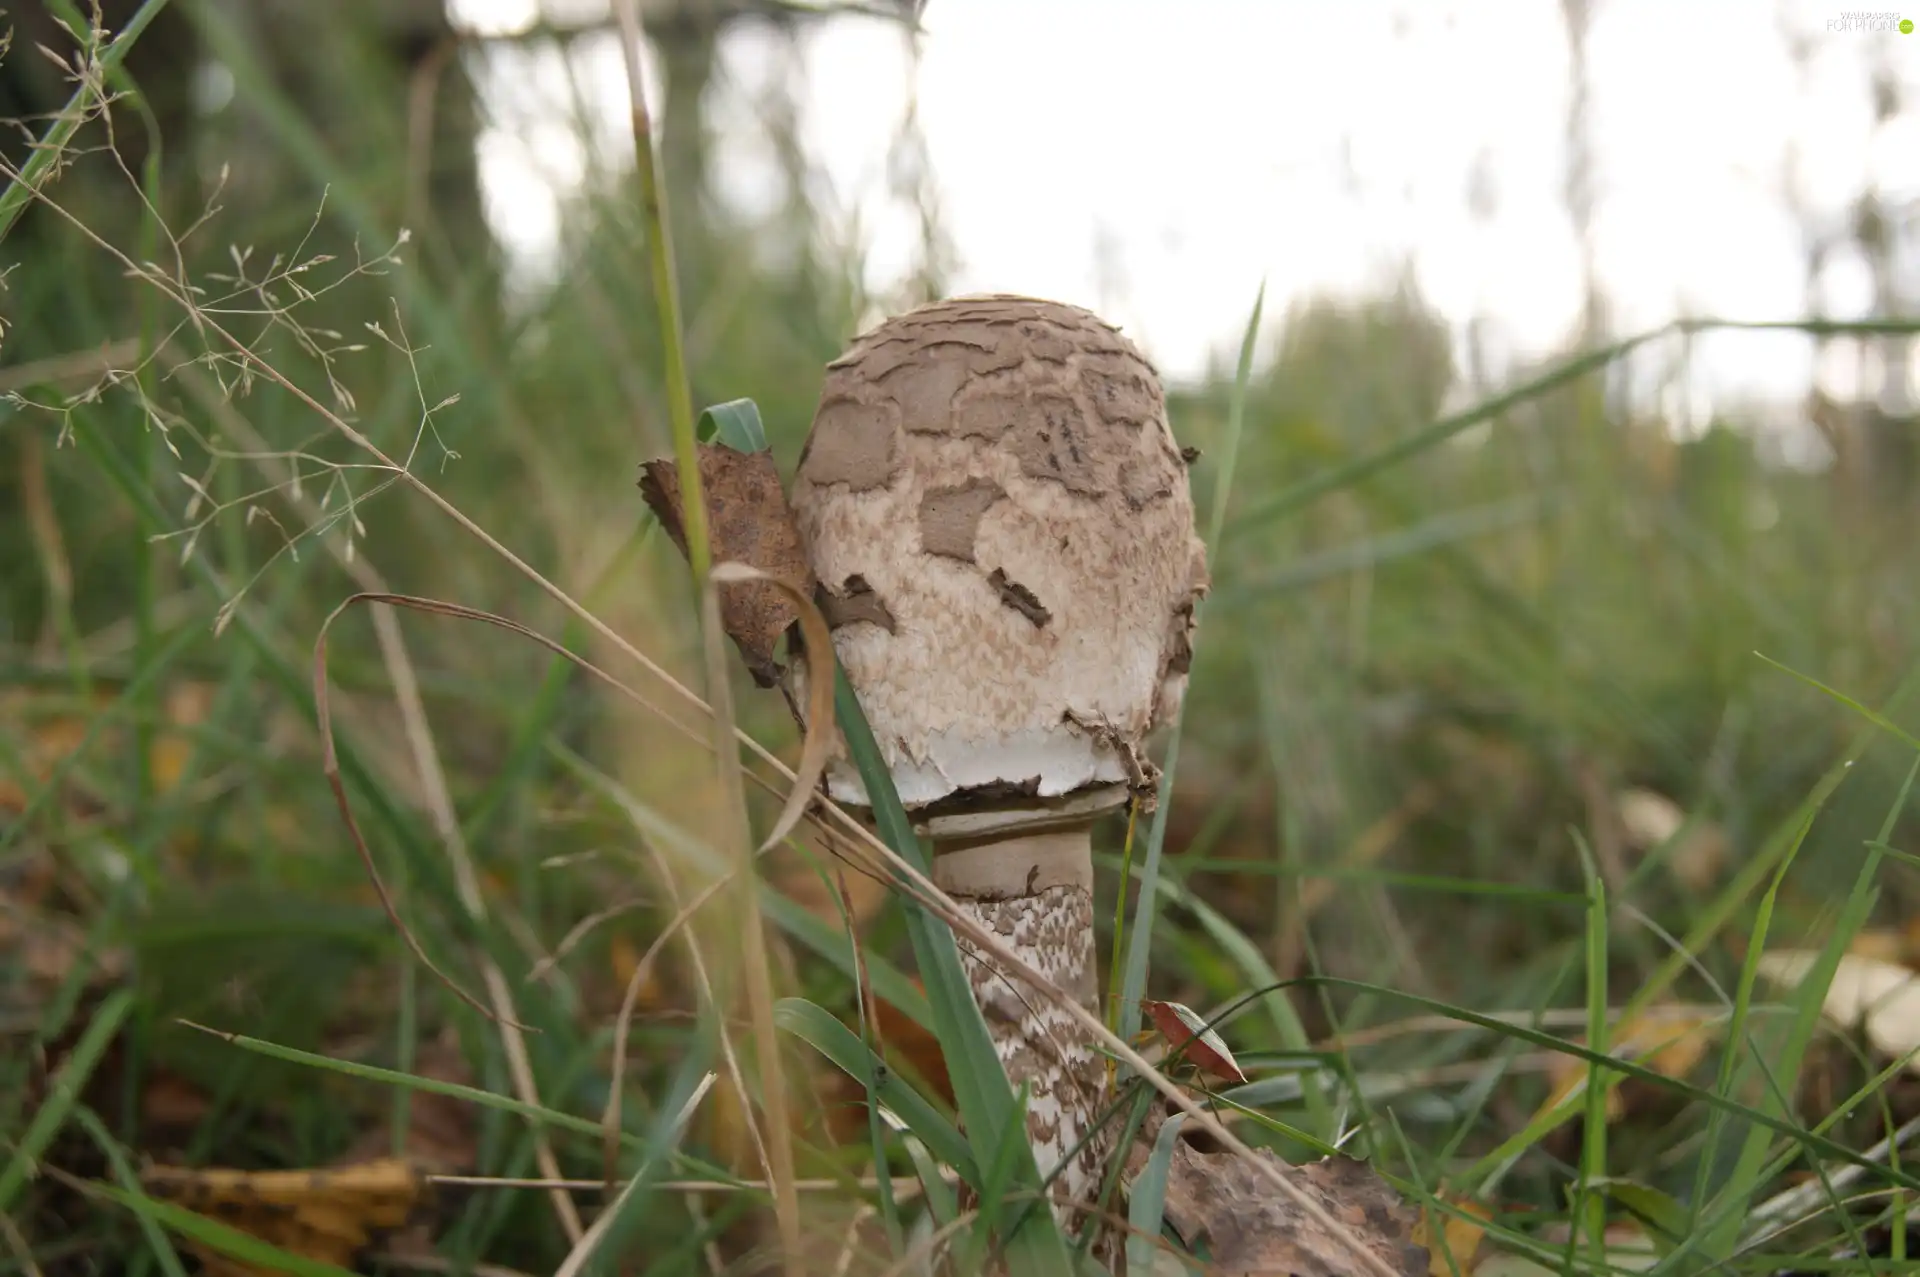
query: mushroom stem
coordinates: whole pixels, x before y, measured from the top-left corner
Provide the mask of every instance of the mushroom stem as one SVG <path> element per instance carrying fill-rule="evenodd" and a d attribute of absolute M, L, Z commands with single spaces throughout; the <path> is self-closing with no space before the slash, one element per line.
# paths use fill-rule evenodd
<path fill-rule="evenodd" d="M 965 914 L 1000 937 L 1016 955 L 1097 1015 L 1098 982 L 1095 958 L 1091 847 L 1092 814 L 1077 813 L 1063 821 L 1057 814 L 1032 813 L 993 831 L 942 834 L 939 821 L 932 822 L 935 880 Z M 1073 1152 L 1099 1121 L 1106 1072 L 1089 1034 L 1057 1006 L 962 940 L 959 949 L 974 996 L 1013 1088 L 1028 1087 L 1027 1133 L 1041 1177 L 1053 1176 L 1054 1210 L 1063 1228 L 1076 1227 L 1083 1216 L 1069 1205 L 1089 1201 L 1097 1190 L 1107 1141 L 1095 1137 Z"/>

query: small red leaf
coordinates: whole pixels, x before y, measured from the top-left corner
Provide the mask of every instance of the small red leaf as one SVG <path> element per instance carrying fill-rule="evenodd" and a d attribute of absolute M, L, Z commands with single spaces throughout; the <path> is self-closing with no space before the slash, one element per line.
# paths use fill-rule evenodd
<path fill-rule="evenodd" d="M 1220 1080 L 1243 1084 L 1248 1080 L 1237 1064 L 1227 1046 L 1198 1013 L 1180 1003 L 1144 999 L 1142 1005 L 1173 1052 L 1184 1050 L 1186 1058 L 1207 1074 Z"/>

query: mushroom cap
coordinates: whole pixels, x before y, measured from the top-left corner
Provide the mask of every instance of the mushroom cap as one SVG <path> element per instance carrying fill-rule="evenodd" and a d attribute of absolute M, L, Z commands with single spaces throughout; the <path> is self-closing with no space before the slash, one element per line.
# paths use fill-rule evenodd
<path fill-rule="evenodd" d="M 862 335 L 829 368 L 790 497 L 807 555 L 822 587 L 835 646 L 907 807 L 962 797 L 982 802 L 1056 796 L 1117 782 L 1146 787 L 1156 773 L 1141 753 L 1144 737 L 1178 707 L 1190 659 L 1194 606 L 1207 587 L 1204 547 L 1195 533 L 1185 460 L 1168 425 L 1160 379 L 1139 351 L 1114 328 L 1077 306 L 999 294 L 946 300 L 894 317 Z M 841 739 L 828 770 L 829 790 L 838 801 L 870 805 Z"/>

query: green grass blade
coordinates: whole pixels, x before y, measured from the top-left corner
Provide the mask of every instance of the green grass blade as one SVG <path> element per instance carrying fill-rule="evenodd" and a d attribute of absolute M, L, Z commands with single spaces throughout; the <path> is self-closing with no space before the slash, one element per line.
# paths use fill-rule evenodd
<path fill-rule="evenodd" d="M 1916 751 L 1920 751 L 1920 740 L 1883 714 L 1870 708 L 1841 692 L 1762 653 L 1754 652 L 1757 658 L 1825 694 L 1875 726 Z"/>
<path fill-rule="evenodd" d="M 14 1144 L 6 1167 L 0 1170 L 0 1216 L 12 1209 L 14 1199 L 32 1176 L 36 1163 L 72 1113 L 87 1082 L 135 1005 L 132 991 L 120 989 L 106 997 L 48 1088 L 46 1097 Z"/>
<path fill-rule="evenodd" d="M 1865 860 L 1820 953 L 1795 992 L 1795 1014 L 1782 1047 L 1762 1053 L 1756 1047 L 1755 1066 L 1767 1071 L 1769 1105 L 1787 1115 L 1803 1058 L 1821 1024 L 1827 990 L 1852 941 L 1872 914 L 1882 855 L 1869 843 Z M 1711 1215 L 1716 1219 L 1700 1245 L 1707 1256 L 1721 1259 L 1731 1255 L 1746 1221 L 1748 1202 L 1768 1177 L 1769 1133 L 1756 1129 L 1750 1133 L 1729 1182 L 1723 1189 Z M 1889 837 L 1920 771 L 1920 759 L 1915 760 L 1882 823 L 1878 843 Z M 1742 1003 L 1748 995 L 1748 967 L 1756 968 L 1763 949 L 1765 930 L 1758 925 L 1742 973 Z M 1770 920 L 1774 892 L 1763 903 L 1762 924 Z M 1838 1217 L 1848 1218 L 1834 1199 Z"/>
<path fill-rule="evenodd" d="M 1920 1190 L 1920 1178 L 1870 1160 L 1850 1148 L 1767 1113 L 1621 1057 L 1604 1055 L 1583 1045 L 1433 998 L 1368 982 L 1323 975 L 1307 975 L 1288 983 L 1295 986 L 1344 989 L 1406 1004 L 1477 1027 L 1488 1032 L 1584 1061 L 1590 1067 L 1598 1066 L 1696 1103 L 1751 1121 L 1828 1158 L 1861 1167 L 1904 1189 Z M 1461 1178 L 1471 1180 L 1504 1155 L 1498 1149 Z M 1535 1132 L 1528 1143 L 1537 1142 L 1540 1132 Z"/>
<path fill-rule="evenodd" d="M 90 101 L 104 80 L 119 68 L 146 28 L 166 6 L 168 0 L 146 0 L 98 55 L 101 81 L 87 75 L 34 148 L 16 180 L 0 193 L 0 240 L 4 240 L 41 186 L 56 172 L 73 138 L 87 117 Z"/>
<path fill-rule="evenodd" d="M 1574 1208 L 1576 1226 L 1573 1235 L 1576 1240 L 1583 1224 L 1596 1261 L 1605 1261 L 1605 1199 L 1594 1190 L 1607 1176 L 1607 1098 L 1610 1074 L 1605 1068 L 1593 1067 L 1587 1073 L 1580 1181 L 1576 1189 Z M 1609 925 L 1606 886 L 1584 838 L 1575 830 L 1574 835 L 1589 896 L 1586 918 L 1586 975 L 1587 1043 L 1595 1052 L 1608 1053 L 1609 1015 L 1608 968 Z"/>
<path fill-rule="evenodd" d="M 1242 514 L 1226 532 L 1231 541 L 1288 516 L 1321 497 L 1362 482 L 1483 423 L 1613 363 L 1649 343 L 1673 335 L 1718 330 L 1797 331 L 1815 335 L 1863 335 L 1913 332 L 1920 321 L 1904 320 L 1845 322 L 1808 320 L 1761 323 L 1704 319 L 1675 321 L 1572 358 L 1512 390 L 1436 422 L 1370 452 L 1334 466 L 1284 490 Z"/>
<path fill-rule="evenodd" d="M 92 1110 L 83 1106 L 75 1110 L 75 1119 L 101 1152 L 122 1191 L 132 1196 L 144 1196 L 138 1176 L 121 1145 Z M 143 1213 L 139 1215 L 140 1228 L 150 1250 L 166 1277 L 187 1277 L 184 1266 L 165 1231 L 151 1215 Z"/>
<path fill-rule="evenodd" d="M 716 1052 L 717 1034 L 704 1024 L 691 1049 L 678 1065 L 670 1085 L 639 1144 L 643 1151 L 639 1164 L 628 1174 L 627 1182 L 609 1211 L 612 1217 L 596 1221 L 592 1227 L 602 1232 L 601 1240 L 590 1260 L 587 1272 L 619 1272 L 615 1260 L 627 1250 L 632 1233 L 652 1200 L 652 1181 L 666 1164 L 679 1157 L 678 1149 L 685 1126 L 715 1078 L 711 1061 Z"/>
<path fill-rule="evenodd" d="M 1132 921 L 1125 938 L 1125 962 L 1119 1009 L 1120 1037 L 1129 1041 L 1141 1031 L 1141 1000 L 1145 997 L 1160 871 L 1186 708 L 1184 698 L 1172 724 L 1145 855 L 1142 863 Z M 1244 430 L 1246 395 L 1264 304 L 1264 281 L 1258 292 L 1243 335 L 1229 410 L 1226 438 L 1208 526 L 1209 553 L 1218 550 Z M 1207 607 L 1203 599 L 1195 609 L 1202 618 Z M 1115 944 L 1120 944 L 1123 937 L 1116 933 Z"/>
<path fill-rule="evenodd" d="M 152 1219 L 179 1234 L 231 1258 L 265 1271 L 290 1274 L 294 1277 L 356 1277 L 351 1271 L 283 1249 L 218 1221 L 163 1200 L 97 1183 L 89 1190 L 143 1217 Z"/>
<path fill-rule="evenodd" d="M 1023 1223 L 1026 1217 L 1050 1214 L 1030 1192 L 1016 1192 L 1021 1161 L 1031 1162 L 1031 1151 L 1025 1133 L 1025 1117 L 1028 1092 L 1023 1085 L 1015 1100 L 1015 1115 L 1019 1120 L 1006 1125 L 986 1167 L 979 1193 L 979 1213 L 982 1226 L 971 1231 L 958 1263 L 958 1271 L 967 1273 L 988 1272 L 985 1257 L 996 1234 L 1019 1236 L 1020 1226 L 1008 1229 L 1005 1222 L 1010 1214 Z"/>
<path fill-rule="evenodd" d="M 1290 1052 L 1309 1053 L 1313 1041 L 1282 987 L 1284 983 L 1255 944 L 1215 909 L 1174 879 L 1165 879 L 1162 886 L 1168 898 L 1193 915 L 1209 938 L 1241 970 L 1249 989 L 1262 991 L 1254 995 L 1273 1023 L 1282 1048 Z M 1339 1117 L 1323 1091 L 1318 1077 L 1301 1076 L 1302 1095 L 1311 1121 L 1310 1133 L 1316 1142 L 1332 1141 L 1338 1134 Z"/>
<path fill-rule="evenodd" d="M 764 451 L 770 447 L 757 405 L 751 398 L 741 398 L 708 407 L 700 415 L 696 434 L 701 441 L 714 441 L 740 452 L 749 453 Z"/>
<path fill-rule="evenodd" d="M 787 934 L 836 969 L 851 982 L 859 978 L 861 964 L 875 995 L 930 1032 L 934 1029 L 934 1018 L 926 997 L 900 969 L 878 952 L 862 953 L 857 963 L 847 936 L 772 887 L 762 885 L 761 906 L 766 915 Z"/>
<path fill-rule="evenodd" d="M 941 1165 L 926 1146 L 916 1137 L 910 1134 L 902 1136 L 902 1144 L 920 1182 L 930 1212 L 937 1226 L 946 1226 L 958 1217 L 957 1199 L 952 1188 L 941 1172 Z"/>
<path fill-rule="evenodd" d="M 1370 571 L 1384 565 L 1411 559 L 1444 547 L 1539 522 L 1553 511 L 1550 493 L 1530 493 L 1435 515 L 1397 530 L 1292 558 L 1265 578 L 1234 583 L 1210 597 L 1209 606 L 1214 613 L 1238 610 L 1269 601 L 1274 596 L 1350 574 Z"/>
<path fill-rule="evenodd" d="M 890 1070 L 885 1070 L 868 1045 L 830 1013 L 804 998 L 788 997 L 775 1004 L 776 1026 L 804 1041 L 849 1076 L 864 1083 L 881 1078 L 868 1098 L 894 1112 L 937 1158 L 957 1171 L 965 1181 L 979 1188 L 980 1184 L 968 1143 L 937 1109 Z"/>
<path fill-rule="evenodd" d="M 1172 1158 L 1179 1145 L 1179 1134 L 1187 1115 L 1181 1113 L 1168 1116 L 1163 1124 L 1147 1161 L 1131 1188 L 1128 1209 L 1128 1222 L 1132 1231 L 1127 1240 L 1126 1258 L 1129 1271 L 1145 1273 L 1156 1271 L 1155 1254 L 1159 1249 L 1152 1240 L 1161 1236 L 1166 1186 Z"/>
<path fill-rule="evenodd" d="M 914 951 L 968 1141 L 976 1165 L 990 1165 L 1011 1124 L 1021 1127 L 1014 1183 L 1020 1190 L 1038 1192 L 1039 1176 L 1008 1079 L 973 996 L 950 929 L 911 898 L 900 897 Z M 835 716 L 864 784 L 881 838 L 902 858 L 930 877 L 931 858 L 913 829 L 853 688 L 836 660 L 835 664 Z M 1007 1256 L 1017 1269 L 1057 1272 L 1066 1270 L 1069 1258 L 1049 1210 L 1030 1211 Z"/>
<path fill-rule="evenodd" d="M 331 1057 L 249 1037 L 193 1026 L 213 1034 L 234 1047 L 268 1057 L 387 1085 L 448 1096 L 486 1108 L 526 1118 L 534 1122 L 596 1138 L 603 1134 L 602 1123 L 475 1087 Z M 621 1140 L 630 1147 L 642 1146 L 637 1136 L 623 1135 Z"/>

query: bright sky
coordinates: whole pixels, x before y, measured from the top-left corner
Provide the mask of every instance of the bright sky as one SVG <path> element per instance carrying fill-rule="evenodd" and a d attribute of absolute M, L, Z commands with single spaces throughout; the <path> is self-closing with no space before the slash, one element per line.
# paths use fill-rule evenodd
<path fill-rule="evenodd" d="M 960 266 L 955 291 L 1013 291 L 1083 303 L 1125 326 L 1170 377 L 1194 376 L 1232 349 L 1263 278 L 1271 315 L 1316 292 L 1366 290 L 1409 260 L 1429 301 L 1457 325 L 1484 318 L 1496 352 L 1537 356 L 1564 344 L 1578 316 L 1580 260 L 1563 193 L 1569 64 L 1561 7 L 1552 0 L 1342 0 L 930 0 L 918 83 L 920 118 Z M 1801 223 L 1783 196 L 1792 185 L 1815 219 L 1836 224 L 1869 181 L 1891 201 L 1920 209 L 1920 33 L 1827 30 L 1845 12 L 1829 0 L 1595 0 L 1589 55 L 1596 169 L 1595 258 L 1623 333 L 1687 312 L 1739 319 L 1789 318 L 1806 311 Z M 903 38 L 890 23 L 850 16 L 821 24 L 805 43 L 804 137 L 832 183 L 833 210 L 864 228 L 869 281 L 882 287 L 905 271 L 917 232 L 913 213 L 888 194 L 885 165 L 911 83 Z M 482 79 L 494 122 L 481 151 L 491 217 L 526 271 L 551 258 L 559 227 L 557 199 L 588 167 L 558 60 L 501 49 Z M 770 185 L 753 99 L 781 69 L 769 39 L 745 28 L 727 44 L 716 109 L 721 188 L 749 205 Z M 1735 335 L 1702 342 L 1704 393 L 1775 397 L 1801 394 L 1814 372 L 1810 344 L 1792 335 Z M 625 82 L 612 36 L 579 42 L 575 72 L 608 156 L 625 154 Z M 1819 283 L 1831 315 L 1859 316 L 1871 300 L 1865 263 L 1842 256 Z M 454 0 L 459 20 L 481 32 L 523 29 L 539 0 Z M 1908 113 L 1875 129 L 1869 75 L 1880 58 L 1908 85 Z M 1784 32 L 1803 35 L 1811 55 L 1804 76 L 1787 54 Z M 1844 384 L 1852 363 L 1821 371 Z M 1477 179 L 1485 216 L 1471 211 Z"/>

